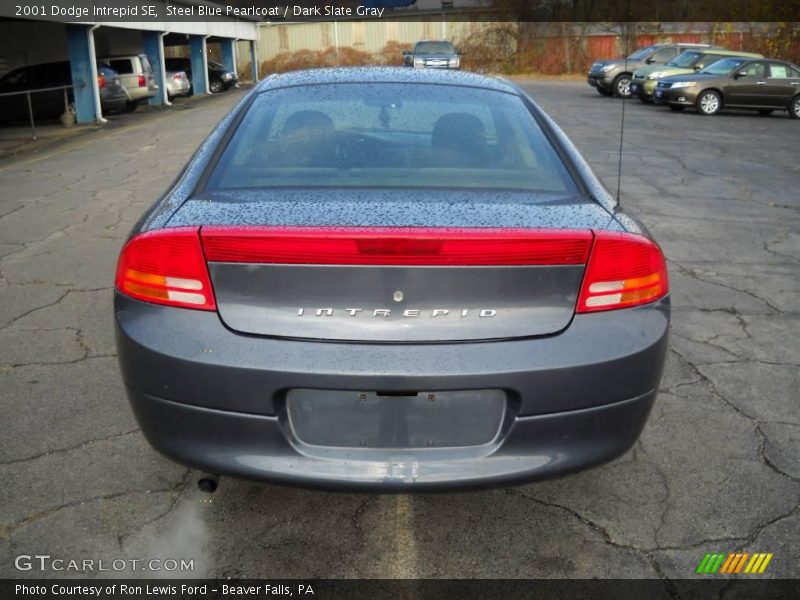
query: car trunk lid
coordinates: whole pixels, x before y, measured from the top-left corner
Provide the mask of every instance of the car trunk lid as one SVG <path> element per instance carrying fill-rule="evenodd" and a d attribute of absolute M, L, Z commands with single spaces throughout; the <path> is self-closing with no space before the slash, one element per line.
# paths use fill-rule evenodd
<path fill-rule="evenodd" d="M 546 206 L 510 204 L 505 207 L 472 203 L 468 218 L 452 219 L 464 207 L 450 202 L 449 218 L 430 202 L 425 208 L 432 227 L 418 227 L 399 215 L 414 215 L 395 205 L 394 220 L 385 213 L 391 204 L 380 203 L 381 221 L 393 226 L 376 226 L 367 215 L 372 205 L 361 204 L 360 218 L 331 217 L 330 208 L 355 209 L 350 202 L 310 211 L 290 202 L 280 203 L 280 216 L 270 216 L 270 207 L 262 203 L 257 211 L 262 217 L 244 218 L 242 212 L 254 209 L 251 203 L 217 203 L 213 209 L 238 211 L 238 217 L 214 218 L 206 201 L 200 233 L 221 320 L 231 329 L 241 333 L 294 338 L 381 342 L 440 342 L 552 335 L 564 330 L 572 319 L 592 241 L 592 227 L 608 228 L 611 216 L 596 204 L 584 201 Z M 191 224 L 191 206 L 187 211 L 170 219 L 170 225 Z M 502 214 L 525 215 L 511 224 Z"/>

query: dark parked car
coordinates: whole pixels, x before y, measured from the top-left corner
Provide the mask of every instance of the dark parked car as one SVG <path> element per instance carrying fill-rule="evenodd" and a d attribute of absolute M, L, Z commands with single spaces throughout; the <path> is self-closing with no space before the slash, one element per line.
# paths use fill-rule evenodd
<path fill-rule="evenodd" d="M 424 40 L 416 43 L 413 51 L 407 51 L 403 53 L 404 61 L 404 65 L 409 67 L 420 68 L 460 69 L 460 57 L 453 44 L 448 41 L 440 41 Z"/>
<path fill-rule="evenodd" d="M 688 50 L 683 52 L 676 58 L 665 65 L 659 65 L 642 67 L 633 71 L 633 80 L 631 84 L 631 94 L 638 96 L 641 101 L 645 103 L 652 102 L 654 92 L 659 79 L 678 74 L 692 74 L 726 57 L 765 58 L 761 54 L 724 50 L 710 50 L 706 51 Z"/>
<path fill-rule="evenodd" d="M 119 257 L 115 287 L 116 338 L 121 371 L 134 412 L 149 442 L 168 457 L 209 472 L 309 486 L 401 490 L 505 484 L 575 471 L 620 456 L 637 440 L 656 396 L 666 352 L 669 315 L 668 279 L 663 254 L 644 229 L 614 201 L 564 134 L 540 108 L 513 83 L 469 73 L 395 68 L 305 70 L 266 78 L 213 131 L 174 184 L 133 230 Z"/>
<path fill-rule="evenodd" d="M 766 116 L 776 110 L 787 110 L 791 118 L 800 118 L 800 67 L 784 61 L 733 57 L 721 60 L 694 75 L 675 75 L 661 79 L 656 88 L 654 98 L 657 103 L 667 103 L 672 110 L 679 111 L 692 106 L 702 115 L 714 115 L 726 108 L 753 109 Z"/>
<path fill-rule="evenodd" d="M 128 104 L 128 96 L 122 82 L 122 79 L 119 74 L 107 65 L 98 63 L 97 68 L 99 93 L 102 113 L 107 114 L 121 112 L 127 108 Z"/>
<path fill-rule="evenodd" d="M 208 79 L 210 92 L 219 93 L 224 91 L 235 85 L 237 81 L 237 77 L 236 73 L 229 71 L 222 65 L 216 62 L 208 61 Z M 164 60 L 167 71 L 181 71 L 185 72 L 191 82 L 192 75 L 192 63 L 191 59 L 185 58 L 168 58 Z"/>
<path fill-rule="evenodd" d="M 624 57 L 597 61 L 593 63 L 587 77 L 588 84 L 595 88 L 601 95 L 628 98 L 632 97 L 631 86 L 633 72 L 640 67 L 665 64 L 671 61 L 684 51 L 689 49 L 696 50 L 704 50 L 718 47 L 705 44 L 668 43 L 661 43 L 642 48 L 625 58 Z"/>
<path fill-rule="evenodd" d="M 72 84 L 71 68 L 69 62 L 63 61 L 21 67 L 8 73 L 0 79 L 0 94 L 67 86 Z M 98 64 L 97 71 L 101 110 L 106 114 L 124 109 L 127 102 L 127 96 L 117 73 L 104 64 Z M 66 110 L 63 88 L 31 93 L 31 103 L 35 118 L 59 118 Z M 25 93 L 11 96 L 0 96 L 0 120 L 7 121 L 26 120 L 30 117 Z M 67 93 L 67 106 L 73 104 L 73 94 L 71 88 Z"/>

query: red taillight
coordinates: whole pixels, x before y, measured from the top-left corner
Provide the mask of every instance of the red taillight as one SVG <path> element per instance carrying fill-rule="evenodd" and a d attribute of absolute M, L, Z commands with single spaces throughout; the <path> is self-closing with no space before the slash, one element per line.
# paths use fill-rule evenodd
<path fill-rule="evenodd" d="M 135 236 L 124 247 L 119 258 L 116 275 L 116 289 L 123 294 L 147 302 L 205 310 L 217 310 L 197 227 L 156 230 Z"/>
<path fill-rule="evenodd" d="M 141 87 L 145 87 L 146 85 L 146 78 L 144 74 L 138 76 L 138 86 Z"/>
<path fill-rule="evenodd" d="M 178 73 L 173 76 L 173 79 L 178 81 L 182 79 L 183 78 L 182 74 Z"/>
<path fill-rule="evenodd" d="M 207 260 L 218 262 L 349 265 L 354 264 L 389 265 L 556 265 L 585 264 L 593 238 L 591 231 L 526 229 L 404 228 L 269 227 L 242 228 L 222 227 L 202 227 L 201 236 Z"/>
<path fill-rule="evenodd" d="M 105 75 L 101 73 L 102 74 L 99 74 L 97 78 L 98 82 L 98 89 L 102 89 L 106 88 L 107 84 L 107 81 Z"/>
<path fill-rule="evenodd" d="M 642 236 L 625 233 L 600 231 L 595 233 L 595 239 L 590 255 L 577 305 L 577 313 L 584 313 L 630 307 L 652 302 L 666 296 L 669 288 L 665 259 L 657 244 Z"/>

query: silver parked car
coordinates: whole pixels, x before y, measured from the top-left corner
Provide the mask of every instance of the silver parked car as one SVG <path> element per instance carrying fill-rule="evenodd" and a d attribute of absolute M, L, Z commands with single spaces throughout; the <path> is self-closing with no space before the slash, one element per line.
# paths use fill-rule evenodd
<path fill-rule="evenodd" d="M 189 95 L 191 88 L 191 83 L 186 71 L 166 71 L 166 87 L 168 98 L 171 99 L 177 96 L 184 96 Z"/>

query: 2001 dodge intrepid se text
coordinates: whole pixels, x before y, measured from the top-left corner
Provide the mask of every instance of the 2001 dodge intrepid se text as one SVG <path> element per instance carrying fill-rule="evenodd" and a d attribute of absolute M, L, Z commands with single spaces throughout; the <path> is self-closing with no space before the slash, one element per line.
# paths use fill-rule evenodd
<path fill-rule="evenodd" d="M 115 315 L 119 361 L 133 410 L 150 444 L 170 458 L 209 472 L 309 486 L 400 491 L 503 484 L 565 473 L 607 461 L 625 452 L 637 439 L 656 396 L 665 356 L 669 315 L 668 281 L 663 253 L 638 222 L 622 211 L 555 123 L 513 83 L 469 73 L 395 68 L 313 70 L 269 77 L 248 94 L 212 132 L 165 195 L 141 218 L 121 252 L 116 276 Z"/>

